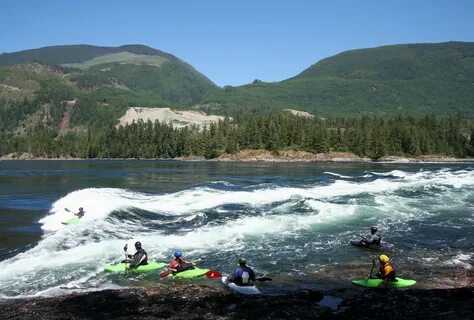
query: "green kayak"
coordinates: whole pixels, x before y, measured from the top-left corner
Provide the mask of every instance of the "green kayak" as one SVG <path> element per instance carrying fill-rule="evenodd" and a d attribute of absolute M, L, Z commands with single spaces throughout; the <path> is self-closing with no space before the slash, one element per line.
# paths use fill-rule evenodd
<path fill-rule="evenodd" d="M 210 270 L 208 269 L 195 268 L 193 269 L 187 270 L 177 273 L 172 276 L 175 279 L 191 279 L 205 276 Z"/>
<path fill-rule="evenodd" d="M 71 218 L 62 222 L 62 224 L 67 225 L 77 224 L 80 223 L 80 218 L 76 217 L 72 217 L 74 218 Z"/>
<path fill-rule="evenodd" d="M 150 262 L 146 265 L 142 265 L 136 268 L 132 269 L 129 268 L 129 264 L 127 263 L 120 263 L 108 265 L 104 268 L 106 272 L 111 272 L 116 273 L 129 271 L 130 272 L 148 272 L 158 270 L 163 268 L 168 264 L 161 262 L 157 262 L 151 261 L 153 262 Z"/>
<path fill-rule="evenodd" d="M 355 285 L 370 288 L 384 287 L 384 281 L 381 279 L 361 279 L 357 280 L 353 280 L 352 283 Z M 417 283 L 416 282 L 415 280 L 404 279 L 396 277 L 396 281 L 390 282 L 387 283 L 387 287 L 396 288 L 402 288 L 411 286 Z"/>

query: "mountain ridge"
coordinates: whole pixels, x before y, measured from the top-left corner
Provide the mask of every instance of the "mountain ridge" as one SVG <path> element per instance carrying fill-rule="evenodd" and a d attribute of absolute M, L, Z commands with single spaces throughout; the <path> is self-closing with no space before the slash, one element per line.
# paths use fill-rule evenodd
<path fill-rule="evenodd" d="M 446 42 L 430 44 L 408 44 L 384 46 L 366 49 L 357 49 L 345 51 L 317 62 L 293 77 L 277 82 L 266 82 L 258 81 L 238 87 L 226 87 L 221 91 L 207 98 L 206 102 L 213 102 L 232 107 L 243 106 L 249 109 L 269 108 L 274 109 L 294 108 L 326 116 L 330 115 L 391 114 L 402 113 L 423 114 L 430 113 L 441 114 L 461 112 L 473 116 L 474 86 L 474 42 Z"/>
<path fill-rule="evenodd" d="M 219 87 L 188 63 L 169 53 L 140 44 L 130 44 L 114 47 L 86 45 L 69 45 L 44 47 L 0 55 L 0 116 L 7 114 L 14 120 L 14 124 L 7 127 L 16 126 L 46 104 L 53 104 L 52 114 L 62 114 L 64 109 L 60 102 L 77 98 L 78 104 L 71 112 L 71 125 L 76 126 L 115 122 L 130 107 L 151 107 L 192 108 L 210 113 L 234 117 L 242 112 L 268 113 L 289 109 L 293 109 L 311 113 L 318 117 L 340 116 L 347 117 L 357 117 L 363 115 L 395 115 L 399 114 L 420 115 L 428 114 L 443 115 L 459 113 L 470 117 L 474 116 L 474 42 L 454 42 L 389 45 L 372 48 L 348 50 L 318 61 L 293 77 L 276 82 L 255 81 L 247 85 Z"/>

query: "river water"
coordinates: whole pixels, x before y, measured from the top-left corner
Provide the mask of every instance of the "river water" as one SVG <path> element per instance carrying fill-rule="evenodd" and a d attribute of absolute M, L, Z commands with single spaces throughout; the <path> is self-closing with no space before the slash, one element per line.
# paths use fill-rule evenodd
<path fill-rule="evenodd" d="M 130 239 L 140 240 L 152 259 L 167 261 L 175 249 L 181 249 L 189 260 L 199 260 L 199 265 L 228 273 L 232 270 L 238 257 L 245 257 L 258 272 L 274 278 L 273 286 L 280 289 L 295 286 L 350 286 L 351 277 L 366 277 L 372 260 L 378 253 L 349 246 L 349 241 L 367 233 L 370 226 L 377 225 L 385 240 L 395 245 L 395 249 L 388 253 L 396 263 L 400 275 L 415 278 L 422 287 L 434 282 L 456 287 L 456 275 L 472 269 L 474 248 L 474 164 L 387 164 L 241 163 L 158 161 L 133 161 L 0 161 L 0 297 L 65 294 L 74 291 L 152 284 L 160 281 L 157 273 L 138 276 L 111 275 L 103 272 L 104 265 L 122 259 L 124 242 Z M 87 212 L 80 224 L 66 226 L 61 223 L 72 216 L 67 210 L 75 211 L 82 206 Z"/>

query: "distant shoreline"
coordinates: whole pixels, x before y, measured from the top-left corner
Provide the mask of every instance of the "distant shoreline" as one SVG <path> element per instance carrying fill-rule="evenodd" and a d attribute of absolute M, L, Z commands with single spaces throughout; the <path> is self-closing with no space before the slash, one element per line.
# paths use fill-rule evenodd
<path fill-rule="evenodd" d="M 423 155 L 416 157 L 390 156 L 385 156 L 376 160 L 364 157 L 360 157 L 352 153 L 344 152 L 320 153 L 317 154 L 303 151 L 286 150 L 286 151 L 273 152 L 266 150 L 244 150 L 234 154 L 223 154 L 217 158 L 207 159 L 201 156 L 194 156 L 171 158 L 91 158 L 57 157 L 53 158 L 43 157 L 37 157 L 27 153 L 19 154 L 12 154 L 0 156 L 0 161 L 113 161 L 134 160 L 157 161 L 216 162 L 264 163 L 361 163 L 384 164 L 446 164 L 469 163 L 474 163 L 474 158 L 456 158 L 443 155 Z"/>

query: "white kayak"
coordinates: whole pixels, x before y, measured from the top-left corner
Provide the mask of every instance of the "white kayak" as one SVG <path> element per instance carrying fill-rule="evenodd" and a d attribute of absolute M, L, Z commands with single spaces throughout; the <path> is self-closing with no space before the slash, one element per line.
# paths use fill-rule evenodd
<path fill-rule="evenodd" d="M 261 294 L 261 292 L 255 285 L 249 286 L 240 286 L 234 283 L 228 283 L 227 281 L 227 277 L 223 276 L 221 279 L 222 283 L 228 287 L 230 289 L 235 292 L 245 295 L 256 295 Z"/>

